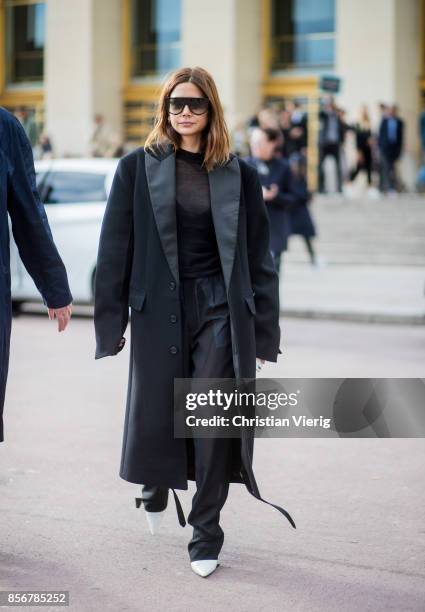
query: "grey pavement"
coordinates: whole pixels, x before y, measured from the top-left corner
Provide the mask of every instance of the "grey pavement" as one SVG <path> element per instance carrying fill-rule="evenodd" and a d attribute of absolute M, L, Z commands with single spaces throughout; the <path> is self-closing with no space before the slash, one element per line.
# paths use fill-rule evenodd
<path fill-rule="evenodd" d="M 12 352 L 6 408 L 6 442 L 0 446 L 1 537 L 0 558 L 0 589 L 70 589 L 71 611 L 190 611 L 194 610 L 355 612 L 359 611 L 421 611 L 425 597 L 425 489 L 425 441 L 420 439 L 277 439 L 255 440 L 254 466 L 262 496 L 289 509 L 298 526 L 295 531 L 277 511 L 250 496 L 243 485 L 233 484 L 221 517 L 225 540 L 218 570 L 206 580 L 191 573 L 186 547 L 191 531 L 178 525 L 174 503 L 171 498 L 161 535 L 150 536 L 141 510 L 136 510 L 133 499 L 139 488 L 118 478 L 121 446 L 129 347 L 115 357 L 95 361 L 92 319 L 75 317 L 66 332 L 59 335 L 46 316 L 25 315 L 13 321 Z M 364 324 L 285 318 L 281 322 L 284 353 L 277 364 L 267 364 L 264 376 L 423 376 L 425 333 L 424 327 Z M 187 516 L 195 486 L 190 481 L 189 490 L 179 492 Z"/>

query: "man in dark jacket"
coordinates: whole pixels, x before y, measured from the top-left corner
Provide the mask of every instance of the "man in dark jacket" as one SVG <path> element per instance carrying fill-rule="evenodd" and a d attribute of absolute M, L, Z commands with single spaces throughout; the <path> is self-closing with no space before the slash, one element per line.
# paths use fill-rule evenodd
<path fill-rule="evenodd" d="M 70 319 L 72 298 L 64 265 L 55 246 L 44 208 L 37 192 L 32 149 L 24 130 L 18 119 L 0 106 L 0 442 L 4 441 L 3 422 L 3 408 L 8 370 L 11 326 L 11 290 L 8 212 L 11 220 L 13 234 L 21 258 L 27 270 L 32 277 L 48 309 L 49 319 L 58 318 L 58 331 L 64 330 Z"/>
<path fill-rule="evenodd" d="M 389 108 L 387 113 L 383 118 L 380 125 L 378 141 L 381 159 L 381 168 L 382 176 L 381 183 L 383 192 L 396 191 L 398 182 L 396 172 L 396 163 L 402 152 L 403 145 L 404 125 L 403 121 L 398 116 L 398 110 L 396 104 Z"/>
<path fill-rule="evenodd" d="M 421 146 L 422 154 L 421 164 L 425 159 L 425 109 L 424 107 L 419 117 L 419 134 Z"/>
<path fill-rule="evenodd" d="M 270 247 L 276 268 L 279 273 L 280 268 L 281 254 L 288 248 L 288 239 L 291 232 L 290 225 L 290 210 L 295 203 L 295 198 L 291 190 L 291 172 L 289 164 L 286 159 L 274 157 L 276 148 L 279 143 L 279 134 L 276 130 L 269 128 L 264 129 L 254 128 L 251 133 L 250 139 L 251 155 L 244 160 L 256 167 L 263 190 L 263 195 L 270 222 Z"/>
<path fill-rule="evenodd" d="M 329 97 L 325 101 L 323 109 L 320 110 L 319 115 L 320 124 L 319 137 L 319 193 L 325 193 L 325 185 L 324 162 L 327 156 L 333 157 L 335 162 L 336 174 L 338 192 L 342 193 L 341 147 L 344 140 L 344 126 L 337 108 L 334 101 L 333 97 Z"/>

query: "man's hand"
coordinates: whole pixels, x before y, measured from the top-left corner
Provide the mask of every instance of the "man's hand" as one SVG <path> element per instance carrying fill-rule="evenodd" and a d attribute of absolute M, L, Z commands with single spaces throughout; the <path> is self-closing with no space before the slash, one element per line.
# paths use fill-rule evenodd
<path fill-rule="evenodd" d="M 49 320 L 54 320 L 55 316 L 58 320 L 58 331 L 60 332 L 64 330 L 68 324 L 72 314 L 72 303 L 67 306 L 55 309 L 51 308 L 48 309 Z"/>

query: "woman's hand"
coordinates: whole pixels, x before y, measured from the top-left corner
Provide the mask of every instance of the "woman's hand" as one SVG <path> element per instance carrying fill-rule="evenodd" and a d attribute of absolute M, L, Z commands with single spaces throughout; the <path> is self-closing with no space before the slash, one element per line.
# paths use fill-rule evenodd
<path fill-rule="evenodd" d="M 277 196 L 279 192 L 279 188 L 277 184 L 272 183 L 269 188 L 263 187 L 265 186 L 262 187 L 263 193 L 263 197 L 264 201 L 269 201 L 273 200 Z"/>
<path fill-rule="evenodd" d="M 48 308 L 48 315 L 50 320 L 52 320 L 56 317 L 58 321 L 58 331 L 60 332 L 64 330 L 67 326 L 70 320 L 72 313 L 72 303 L 68 304 L 70 305 L 64 307 L 58 308 Z"/>
<path fill-rule="evenodd" d="M 264 359 L 256 358 L 256 370 L 259 371 L 261 370 L 265 362 L 265 360 Z"/>

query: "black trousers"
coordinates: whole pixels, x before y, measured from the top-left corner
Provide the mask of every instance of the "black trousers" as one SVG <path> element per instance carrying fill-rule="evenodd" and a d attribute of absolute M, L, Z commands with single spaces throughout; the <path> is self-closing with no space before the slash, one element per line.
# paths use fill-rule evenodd
<path fill-rule="evenodd" d="M 220 272 L 211 276 L 182 279 L 180 285 L 183 319 L 182 323 L 185 366 L 185 378 L 234 378 L 229 310 L 223 276 Z M 193 497 L 191 510 L 187 520 L 193 528 L 193 534 L 188 546 L 190 560 L 217 559 L 224 541 L 224 533 L 219 523 L 220 513 L 228 496 L 232 453 L 235 447 L 234 443 L 239 441 L 232 438 L 189 438 L 186 443 L 193 446 L 189 451 L 194 458 L 195 466 L 196 492 Z M 144 487 L 142 497 L 146 509 L 153 511 L 162 509 L 167 505 L 168 490 L 161 487 Z"/>

